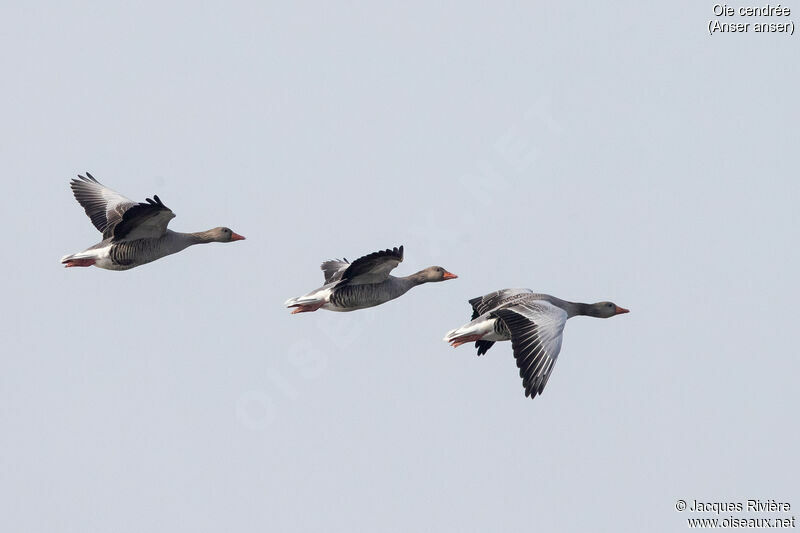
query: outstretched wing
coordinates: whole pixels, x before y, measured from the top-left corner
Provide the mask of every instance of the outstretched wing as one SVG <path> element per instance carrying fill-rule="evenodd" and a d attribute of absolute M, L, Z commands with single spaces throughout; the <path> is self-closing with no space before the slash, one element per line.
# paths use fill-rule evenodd
<path fill-rule="evenodd" d="M 126 210 L 134 206 L 135 202 L 108 188 L 99 183 L 88 171 L 85 177 L 79 175 L 77 179 L 71 179 L 70 186 L 76 199 L 83 208 L 95 227 L 107 238 L 111 236 L 110 231 L 107 235 L 107 230 L 114 227 L 121 219 Z"/>
<path fill-rule="evenodd" d="M 156 194 L 153 199 L 147 198 L 145 202 L 136 204 L 127 209 L 123 214 L 122 219 L 113 227 L 113 236 L 116 241 L 126 241 L 148 238 L 158 238 L 165 235 L 169 221 L 176 216 L 169 208 L 164 205 Z"/>
<path fill-rule="evenodd" d="M 561 348 L 563 329 L 567 319 L 566 311 L 545 301 L 540 300 L 534 302 L 518 304 L 492 312 L 502 321 L 510 331 L 514 356 L 522 378 L 526 396 L 534 397 L 542 393 L 551 374 Z"/>
<path fill-rule="evenodd" d="M 342 282 L 350 285 L 371 284 L 383 282 L 388 278 L 390 273 L 403 259 L 403 245 L 398 248 L 388 249 L 372 253 L 362 257 L 352 262 L 344 271 L 341 276 Z"/>
<path fill-rule="evenodd" d="M 168 222 L 175 217 L 174 213 L 162 203 L 157 195 L 143 203 L 137 203 L 106 187 L 96 180 L 88 171 L 85 176 L 80 176 L 76 179 L 71 180 L 70 185 L 76 199 L 83 208 L 95 227 L 102 233 L 104 238 L 113 238 L 117 240 L 130 240 L 159 237 L 165 233 Z"/>
<path fill-rule="evenodd" d="M 502 289 L 476 298 L 470 299 L 469 302 L 473 309 L 472 320 L 501 306 L 506 306 L 520 300 L 525 299 L 534 292 L 529 289 Z"/>
<path fill-rule="evenodd" d="M 350 266 L 350 262 L 345 259 L 340 260 L 336 259 L 323 262 L 320 267 L 324 274 L 326 285 L 333 282 L 340 280 L 346 269 Z"/>

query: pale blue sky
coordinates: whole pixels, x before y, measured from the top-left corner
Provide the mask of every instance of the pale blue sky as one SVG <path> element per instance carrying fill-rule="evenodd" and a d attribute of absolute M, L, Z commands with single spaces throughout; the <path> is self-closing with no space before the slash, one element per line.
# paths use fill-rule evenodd
<path fill-rule="evenodd" d="M 90 3 L 7 5 L 3 8 L 0 155 L 5 173 L 4 318 L 0 364 L 0 515 L 4 530 L 45 532 L 238 531 L 680 531 L 688 514 L 674 511 L 676 498 L 735 501 L 767 497 L 799 506 L 796 317 L 798 257 L 798 36 L 706 34 L 712 2 L 596 4 L 406 3 L 401 6 L 189 2 L 130 6 Z M 508 342 L 478 359 L 468 346 L 453 350 L 440 338 L 471 316 L 467 299 L 504 287 L 526 287 L 576 301 L 612 300 L 633 312 L 610 320 L 576 318 L 567 325 L 561 354 L 542 398 L 526 400 Z M 191 232 L 225 224 L 248 238 L 242 243 L 198 247 L 128 272 L 60 268 L 59 257 L 96 243 L 100 237 L 70 194 L 68 180 L 84 170 L 135 200 L 156 194 L 177 214 L 170 227 Z M 456 281 L 424 286 L 385 306 L 349 314 L 322 312 L 291 316 L 281 302 L 320 285 L 322 259 L 363 254 L 404 243 L 401 276 L 436 263 L 459 275 Z"/>

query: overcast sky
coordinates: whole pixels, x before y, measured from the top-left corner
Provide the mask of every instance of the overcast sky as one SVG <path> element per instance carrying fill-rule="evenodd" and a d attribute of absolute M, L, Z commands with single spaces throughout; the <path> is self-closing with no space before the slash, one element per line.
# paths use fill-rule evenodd
<path fill-rule="evenodd" d="M 533 3 L 403 3 L 400 7 L 287 3 L 148 3 L 124 8 L 106 3 L 5 4 L 0 35 L 1 97 L 0 159 L 5 174 L 2 351 L 0 358 L 0 518 L 3 531 L 59 532 L 226 531 L 682 531 L 692 513 L 675 511 L 675 500 L 737 501 L 774 498 L 800 509 L 797 328 L 798 272 L 798 36 L 753 33 L 708 36 L 713 2 Z M 574 301 L 612 300 L 632 313 L 606 320 L 577 317 L 566 326 L 562 351 L 543 396 L 526 400 L 509 343 L 499 343 L 480 359 L 469 345 L 454 350 L 440 339 L 471 316 L 467 299 L 506 287 L 526 287 Z M 101 238 L 73 198 L 67 181 L 84 170 L 133 200 L 156 194 L 177 214 L 170 228 L 193 232 L 226 224 L 247 241 L 201 246 L 127 272 L 62 268 L 58 258 L 95 244 Z M 418 287 L 393 303 L 353 313 L 289 314 L 282 301 L 321 285 L 320 261 L 404 244 L 400 276 L 437 264 L 459 275 L 458 280 Z"/>

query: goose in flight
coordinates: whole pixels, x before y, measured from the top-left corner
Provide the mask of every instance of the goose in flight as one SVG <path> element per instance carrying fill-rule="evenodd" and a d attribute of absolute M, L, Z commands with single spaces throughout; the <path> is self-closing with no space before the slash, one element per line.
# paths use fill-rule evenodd
<path fill-rule="evenodd" d="M 511 340 L 514 355 L 526 395 L 534 398 L 537 394 L 541 395 L 550 376 L 561 348 L 563 330 L 567 320 L 575 316 L 586 316 L 606 318 L 630 312 L 613 303 L 605 301 L 592 304 L 570 302 L 545 294 L 538 294 L 528 289 L 503 289 L 468 301 L 473 308 L 472 321 L 447 333 L 443 339 L 454 347 L 474 341 L 479 356 L 487 352 L 496 341 Z"/>
<path fill-rule="evenodd" d="M 405 277 L 396 277 L 389 274 L 403 259 L 403 246 L 372 253 L 349 263 L 346 259 L 325 261 L 321 265 L 325 280 L 325 285 L 305 295 L 287 300 L 284 304 L 289 308 L 295 308 L 291 313 L 312 312 L 321 308 L 333 311 L 346 312 L 376 306 L 399 297 L 415 286 L 429 282 L 439 282 L 458 277 L 439 266 L 432 266 Z"/>
<path fill-rule="evenodd" d="M 60 260 L 66 267 L 83 267 L 94 266 L 110 270 L 127 270 L 181 251 L 192 245 L 213 242 L 228 242 L 246 239 L 226 227 L 218 227 L 207 231 L 194 233 L 180 233 L 167 229 L 168 223 L 176 215 L 156 196 L 139 204 L 104 186 L 87 172 L 85 177 L 81 176 L 71 181 L 70 185 L 76 199 L 83 208 L 95 227 L 103 234 L 103 241 L 81 252 L 65 256 Z"/>

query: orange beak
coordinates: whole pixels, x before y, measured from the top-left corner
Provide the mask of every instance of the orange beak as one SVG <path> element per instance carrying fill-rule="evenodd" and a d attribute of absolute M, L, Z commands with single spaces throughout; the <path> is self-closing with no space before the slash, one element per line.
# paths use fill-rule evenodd
<path fill-rule="evenodd" d="M 232 231 L 231 241 L 245 240 L 245 237 L 236 233 L 233 233 Z"/>
<path fill-rule="evenodd" d="M 449 272 L 450 271 L 445 271 L 443 275 L 443 279 L 445 280 L 452 279 L 456 279 L 458 276 Z"/>
<path fill-rule="evenodd" d="M 627 309 L 617 306 L 616 309 L 615 315 L 622 314 L 628 313 L 631 312 Z"/>

